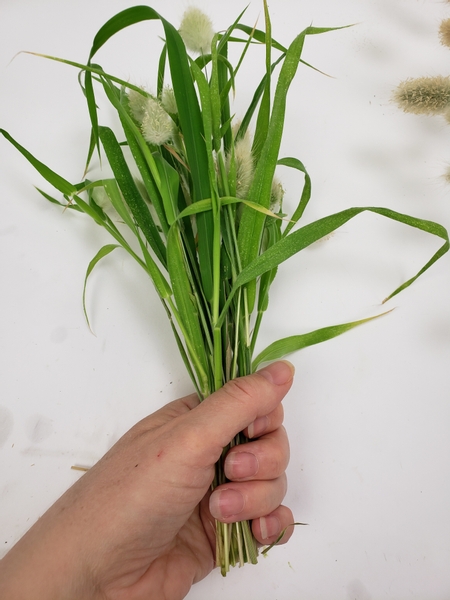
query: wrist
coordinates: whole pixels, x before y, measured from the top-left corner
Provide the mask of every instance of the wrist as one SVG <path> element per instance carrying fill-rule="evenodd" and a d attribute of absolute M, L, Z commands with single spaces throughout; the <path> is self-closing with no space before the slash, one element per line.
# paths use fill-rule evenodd
<path fill-rule="evenodd" d="M 48 523 L 45 514 L 10 551 L 0 562 L 0 598 L 11 600 L 75 600 L 95 600 L 94 587 L 91 582 L 88 569 L 84 567 L 86 562 L 84 557 L 73 544 L 69 543 L 71 539 L 69 532 L 60 531 L 56 528 L 47 527 Z"/>

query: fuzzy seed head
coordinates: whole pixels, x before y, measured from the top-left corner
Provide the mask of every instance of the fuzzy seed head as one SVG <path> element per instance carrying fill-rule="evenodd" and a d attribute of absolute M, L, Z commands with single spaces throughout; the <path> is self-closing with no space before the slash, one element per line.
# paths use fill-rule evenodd
<path fill-rule="evenodd" d="M 172 115 L 178 114 L 178 110 L 176 100 L 173 89 L 169 86 L 165 86 L 162 91 L 161 98 L 161 102 L 162 106 L 166 112 Z"/>
<path fill-rule="evenodd" d="M 441 22 L 441 24 L 439 30 L 439 34 L 440 40 L 442 44 L 448 47 L 450 47 L 450 19 L 446 19 Z"/>
<path fill-rule="evenodd" d="M 253 179 L 254 171 L 254 164 L 251 149 L 251 142 L 250 135 L 247 130 L 245 135 L 236 142 L 234 151 L 236 168 L 236 197 L 243 199 L 247 197 Z"/>
<path fill-rule="evenodd" d="M 179 30 L 179 32 L 187 48 L 195 53 L 206 54 L 211 51 L 211 43 L 214 36 L 214 32 L 212 23 L 209 17 L 199 9 L 194 7 L 190 7 L 184 13 Z"/>
<path fill-rule="evenodd" d="M 148 97 L 134 90 L 129 90 L 128 95 L 128 103 L 131 114 L 137 123 L 142 123 L 146 112 L 146 110 Z"/>
<path fill-rule="evenodd" d="M 424 77 L 416 79 L 409 79 L 401 83 L 394 92 L 393 98 L 400 108 L 409 113 L 434 115 L 441 114 L 450 106 L 450 77 L 438 76 L 433 77 Z"/>
<path fill-rule="evenodd" d="M 174 124 L 171 118 L 156 99 L 150 97 L 147 98 L 145 114 L 143 118 L 141 127 L 144 138 L 148 143 L 156 145 L 162 145 L 170 141 L 174 132 Z"/>
<path fill-rule="evenodd" d="M 280 181 L 276 175 L 272 181 L 271 196 L 270 205 L 270 209 L 272 212 L 276 212 L 281 209 L 281 207 L 285 191 Z"/>

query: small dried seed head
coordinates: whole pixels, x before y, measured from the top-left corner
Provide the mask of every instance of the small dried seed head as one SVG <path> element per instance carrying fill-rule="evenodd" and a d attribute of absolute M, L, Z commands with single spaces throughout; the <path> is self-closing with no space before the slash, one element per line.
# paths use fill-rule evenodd
<path fill-rule="evenodd" d="M 211 51 L 211 44 L 214 34 L 212 23 L 209 17 L 199 9 L 194 7 L 190 7 L 184 13 L 179 30 L 179 32 L 187 48 L 193 52 L 197 53 L 206 54 Z"/>
<path fill-rule="evenodd" d="M 439 30 L 439 35 L 441 43 L 446 46 L 450 47 L 450 19 L 446 19 L 441 22 L 441 24 Z"/>
<path fill-rule="evenodd" d="M 134 90 L 129 90 L 128 95 L 128 103 L 131 114 L 138 123 L 142 123 L 145 115 L 148 97 Z"/>
<path fill-rule="evenodd" d="M 448 184 L 450 184 L 450 165 L 445 171 L 442 176 L 443 180 Z"/>
<path fill-rule="evenodd" d="M 246 134 L 235 143 L 234 154 L 235 154 L 236 174 L 236 196 L 244 200 L 247 196 L 253 179 L 254 171 L 254 163 L 251 148 L 251 141 L 249 132 L 247 130 Z"/>
<path fill-rule="evenodd" d="M 283 199 L 285 191 L 280 181 L 276 175 L 272 182 L 271 195 L 270 206 L 270 210 L 275 213 L 281 209 Z"/>
<path fill-rule="evenodd" d="M 172 115 L 178 114 L 178 110 L 176 100 L 173 89 L 169 86 L 165 86 L 162 91 L 161 98 L 161 102 L 162 106 L 166 112 Z"/>
<path fill-rule="evenodd" d="M 156 99 L 150 97 L 147 98 L 145 114 L 142 123 L 141 127 L 144 138 L 148 143 L 156 145 L 162 145 L 171 140 L 174 132 L 174 124 L 171 118 Z"/>
<path fill-rule="evenodd" d="M 424 77 L 416 79 L 409 79 L 399 84 L 394 93 L 393 98 L 400 108 L 409 113 L 434 115 L 443 113 L 450 104 L 450 77 L 438 76 L 433 77 Z"/>

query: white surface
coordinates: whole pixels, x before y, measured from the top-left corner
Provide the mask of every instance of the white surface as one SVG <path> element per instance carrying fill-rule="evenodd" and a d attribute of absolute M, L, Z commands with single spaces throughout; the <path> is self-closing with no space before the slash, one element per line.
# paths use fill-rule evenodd
<path fill-rule="evenodd" d="M 292 446 L 287 502 L 308 526 L 298 529 L 289 545 L 276 549 L 257 566 L 236 570 L 224 581 L 216 571 L 190 591 L 189 600 L 257 597 L 261 600 L 405 600 L 411 598 L 441 600 L 450 598 L 450 374 L 450 255 L 446 256 L 415 284 L 384 307 L 399 307 L 390 315 L 325 344 L 292 356 L 297 369 L 296 384 L 285 402 L 286 422 Z M 96 336 L 89 334 L 81 310 L 81 292 L 86 265 L 108 237 L 79 214 L 63 212 L 38 197 L 31 185 L 47 186 L 6 141 L 0 138 L 1 405 L 0 410 L 0 550 L 2 554 L 78 476 L 69 466 L 94 463 L 136 420 L 191 389 L 163 313 L 147 280 L 124 254 L 111 255 L 96 269 L 89 286 L 89 309 Z M 330 26 L 359 22 L 356 27 L 307 39 L 303 58 L 335 77 L 329 79 L 301 66 L 290 95 L 282 155 L 297 155 L 308 168 L 313 180 L 313 196 L 305 222 L 350 206 L 381 205 L 450 225 L 449 189 L 440 177 L 450 159 L 448 126 L 438 118 L 407 116 L 390 103 L 391 91 L 402 78 L 448 73 L 450 50 L 440 46 L 436 33 L 441 19 L 450 17 L 450 7 L 441 2 L 401 0 L 320 0 L 308 3 L 295 0 L 272 0 L 273 36 L 286 44 L 307 25 Z M 1 0 L 0 9 L 0 124 L 38 157 L 71 181 L 81 178 L 89 132 L 88 120 L 75 69 L 24 54 L 7 64 L 22 49 L 85 61 L 95 32 L 112 14 L 136 3 L 129 0 Z M 328 239 L 281 267 L 260 341 L 261 347 L 279 337 L 378 313 L 381 300 L 426 262 L 440 242 L 374 215 L 362 215 Z M 107 71 L 139 83 L 153 85 L 160 26 L 146 23 L 125 32 L 100 53 L 97 59 Z M 236 0 L 220 3 L 203 1 L 219 30 L 228 24 L 245 4 Z M 187 0 L 154 1 L 151 5 L 176 24 Z M 237 113 L 252 92 L 258 74 L 247 72 L 239 80 Z M 281 171 L 291 207 L 298 197 L 298 176 Z M 252 25 L 262 8 L 255 0 L 248 10 L 247 22 Z"/>

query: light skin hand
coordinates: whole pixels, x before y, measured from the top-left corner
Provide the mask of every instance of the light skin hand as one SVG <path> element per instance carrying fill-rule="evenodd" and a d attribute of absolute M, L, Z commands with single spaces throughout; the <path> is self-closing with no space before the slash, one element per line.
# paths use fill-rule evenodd
<path fill-rule="evenodd" d="M 290 456 L 286 432 L 282 426 L 283 414 L 281 402 L 292 385 L 293 367 L 284 361 L 270 365 L 258 373 L 232 381 L 201 403 L 192 395 L 171 403 L 138 423 L 120 439 L 102 459 L 60 498 L 0 562 L 0 596 L 13 600 L 79 600 L 180 600 L 186 596 L 192 584 L 202 579 L 214 568 L 215 540 L 214 517 L 226 523 L 250 519 L 254 535 L 259 543 L 266 545 L 276 541 L 282 530 L 288 527 L 281 543 L 286 542 L 292 533 L 293 516 L 289 509 L 281 505 L 286 491 L 285 470 Z M 227 444 L 239 431 L 244 431 L 253 441 L 229 450 L 225 463 L 225 471 L 229 482 L 209 492 L 216 462 Z"/>

